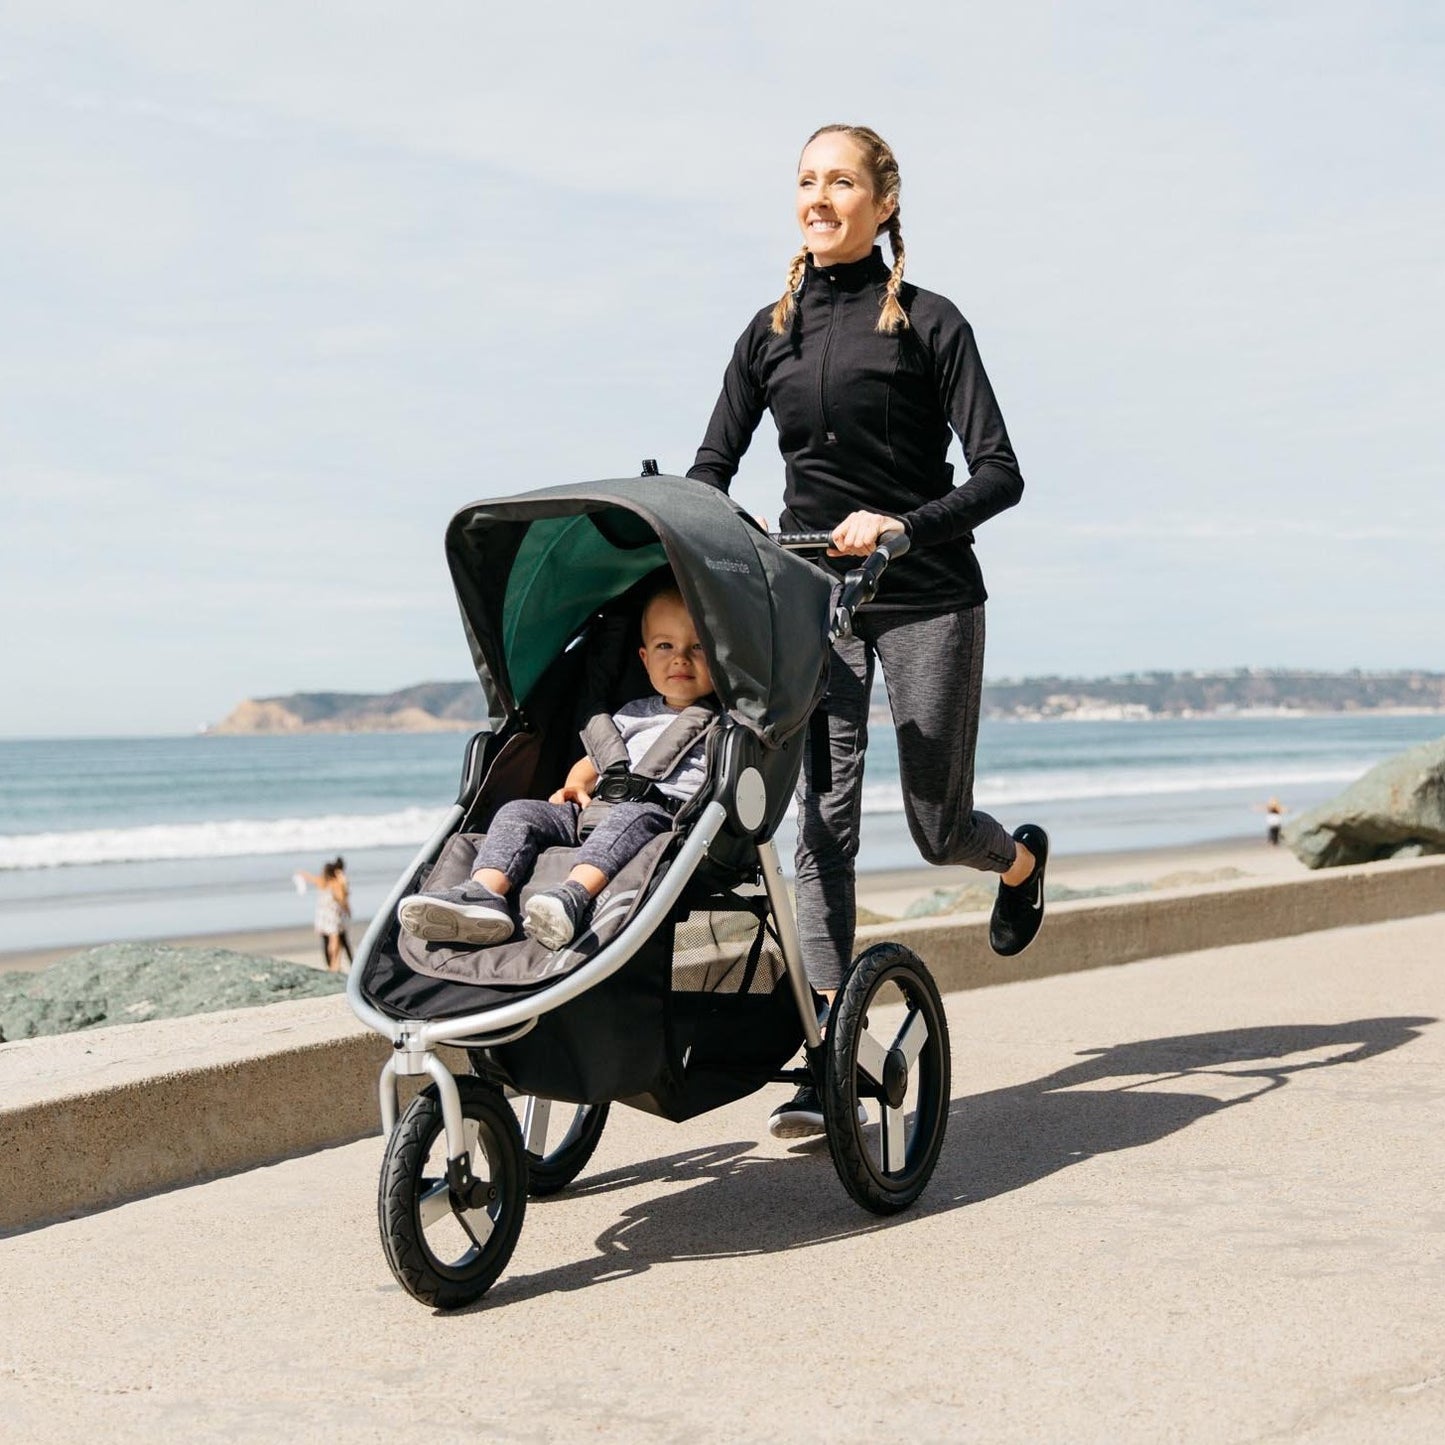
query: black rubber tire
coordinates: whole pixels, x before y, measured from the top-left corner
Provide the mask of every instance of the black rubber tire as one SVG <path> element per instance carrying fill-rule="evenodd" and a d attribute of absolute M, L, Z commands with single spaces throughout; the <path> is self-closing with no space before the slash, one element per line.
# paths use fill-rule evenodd
<path fill-rule="evenodd" d="M 580 1106 L 564 1105 L 560 1108 L 573 1110 L 572 1122 L 556 1146 L 541 1156 L 529 1151 L 525 1153 L 529 1181 L 528 1192 L 534 1199 L 554 1195 L 568 1187 L 583 1170 L 597 1148 L 610 1111 L 610 1102 Z"/>
<path fill-rule="evenodd" d="M 476 1301 L 498 1279 L 513 1253 L 525 1214 L 527 1173 L 519 1128 L 511 1107 L 496 1088 L 468 1075 L 456 1078 L 464 1122 L 476 1138 L 470 1162 L 473 1176 L 486 1182 L 491 1194 L 483 1207 L 492 1225 L 482 1244 L 461 1223 L 457 1199 L 447 1194 L 452 1224 L 444 1226 L 472 1242 L 454 1259 L 439 1258 L 422 1224 L 420 1206 L 424 1195 L 434 1199 L 436 1189 L 445 1187 L 445 1143 L 433 1154 L 444 1128 L 441 1104 L 434 1083 L 419 1093 L 400 1118 L 387 1143 L 380 1177 L 378 1217 L 383 1249 L 395 1278 L 408 1293 L 423 1303 L 442 1309 L 458 1308 Z M 431 1154 L 433 1172 L 424 1174 Z"/>
<path fill-rule="evenodd" d="M 939 992 L 926 966 L 909 948 L 887 941 L 867 949 L 855 961 L 833 1009 L 825 1045 L 824 1109 L 828 1144 L 838 1175 L 851 1197 L 864 1208 L 881 1215 L 897 1213 L 913 1203 L 931 1179 L 946 1132 L 951 1092 L 951 1058 L 946 1020 Z M 858 1067 L 858 1049 L 867 1027 L 868 1011 L 880 989 L 891 982 L 901 991 L 909 1011 L 904 1026 L 890 1043 L 896 1046 L 916 1012 L 927 1026 L 927 1036 L 906 1076 L 918 1082 L 912 1129 L 905 1132 L 903 1167 L 889 1170 L 884 1159 L 882 1123 L 859 1125 L 859 1099 L 872 1102 L 875 1113 L 882 1108 L 882 1092 Z M 868 1133 L 877 1130 L 877 1149 Z"/>

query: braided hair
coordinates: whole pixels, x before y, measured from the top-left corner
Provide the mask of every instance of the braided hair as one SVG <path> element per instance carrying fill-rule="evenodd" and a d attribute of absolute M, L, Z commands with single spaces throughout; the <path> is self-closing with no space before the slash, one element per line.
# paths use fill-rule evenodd
<path fill-rule="evenodd" d="M 889 333 L 908 327 L 909 321 L 900 299 L 905 261 L 905 251 L 901 229 L 899 199 L 901 184 L 898 163 L 890 147 L 875 131 L 865 126 L 834 124 L 821 127 L 809 137 L 805 147 L 819 136 L 834 132 L 846 134 L 859 147 L 874 195 L 880 201 L 893 201 L 893 210 L 885 226 L 893 261 L 876 328 L 878 332 Z M 799 250 L 790 263 L 785 290 L 772 310 L 771 329 L 774 334 L 783 334 L 796 313 L 796 300 L 801 291 L 808 253 L 806 245 Z"/>

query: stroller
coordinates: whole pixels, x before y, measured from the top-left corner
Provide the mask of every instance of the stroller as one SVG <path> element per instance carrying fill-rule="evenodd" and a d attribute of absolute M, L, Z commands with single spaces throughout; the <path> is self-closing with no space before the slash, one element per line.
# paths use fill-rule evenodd
<path fill-rule="evenodd" d="M 856 958 L 822 1030 L 773 836 L 793 797 L 811 737 L 820 739 L 806 785 L 826 791 L 826 736 L 808 727 L 825 692 L 829 649 L 908 539 L 892 536 L 835 590 L 834 577 L 793 552 L 827 548 L 826 532 L 772 538 L 723 493 L 690 479 L 658 475 L 650 462 L 641 477 L 542 490 L 465 507 L 448 526 L 447 554 L 467 636 L 497 723 L 468 741 L 457 801 L 377 912 L 360 946 L 347 988 L 352 1010 L 394 1045 L 379 1082 L 386 1147 L 378 1196 L 382 1246 L 397 1281 L 418 1300 L 445 1309 L 472 1303 L 498 1279 L 515 1248 L 529 1195 L 553 1194 L 574 1181 L 596 1148 L 613 1101 L 679 1121 L 736 1100 L 771 1082 L 814 1082 L 824 1102 L 828 1148 L 846 1191 L 867 1210 L 888 1215 L 911 1205 L 931 1177 L 946 1133 L 951 1060 L 943 1004 L 927 968 L 909 949 L 889 941 Z M 640 600 L 664 567 L 671 567 L 709 660 L 721 717 L 707 737 L 704 786 L 602 892 L 586 930 L 565 949 L 550 953 L 528 938 L 486 948 L 417 939 L 399 930 L 395 909 L 404 895 L 461 882 L 497 808 L 515 797 L 547 797 L 581 753 L 577 731 L 587 716 L 648 691 L 636 657 Z M 567 875 L 575 849 L 544 851 L 517 902 Z M 431 1076 L 402 1113 L 398 1077 Z M 471 1071 L 454 1073 L 436 1052 L 441 1044 L 463 1050 Z"/>

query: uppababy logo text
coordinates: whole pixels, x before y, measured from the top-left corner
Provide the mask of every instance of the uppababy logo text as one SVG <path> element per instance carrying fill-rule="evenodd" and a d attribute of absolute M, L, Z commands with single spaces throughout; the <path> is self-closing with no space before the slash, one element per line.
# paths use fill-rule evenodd
<path fill-rule="evenodd" d="M 750 566 L 744 562 L 726 559 L 716 559 L 709 557 L 704 558 L 706 565 L 711 571 L 720 572 L 750 574 Z"/>

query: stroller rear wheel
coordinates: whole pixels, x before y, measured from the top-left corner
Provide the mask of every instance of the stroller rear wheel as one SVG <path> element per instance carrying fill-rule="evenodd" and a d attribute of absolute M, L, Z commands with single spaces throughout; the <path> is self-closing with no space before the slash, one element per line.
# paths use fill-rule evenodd
<path fill-rule="evenodd" d="M 825 1044 L 825 1114 L 830 1151 L 838 1173 L 849 1194 L 866 1209 L 884 1215 L 901 1211 L 916 1199 L 932 1176 L 946 1131 L 951 1085 L 951 1066 L 947 1024 L 938 990 L 926 966 L 909 948 L 888 941 L 871 947 L 857 958 L 835 1005 Z M 859 1103 L 867 1106 L 869 1123 L 859 1122 Z"/>
<path fill-rule="evenodd" d="M 546 1197 L 562 1191 L 575 1180 L 595 1152 L 609 1115 L 610 1103 L 574 1105 L 532 1096 L 516 1096 L 512 1107 L 518 1113 L 528 1173 L 528 1192 L 533 1197 Z"/>
<path fill-rule="evenodd" d="M 474 1077 L 457 1077 L 471 1183 L 464 1198 L 449 1184 L 447 1151 L 441 1104 L 434 1084 L 419 1092 L 389 1137 L 381 1171 L 378 1212 L 383 1249 L 396 1280 L 416 1299 L 439 1308 L 455 1308 L 476 1301 L 499 1277 L 515 1247 L 525 1213 L 527 1170 L 517 1119 L 499 1091 Z"/>

